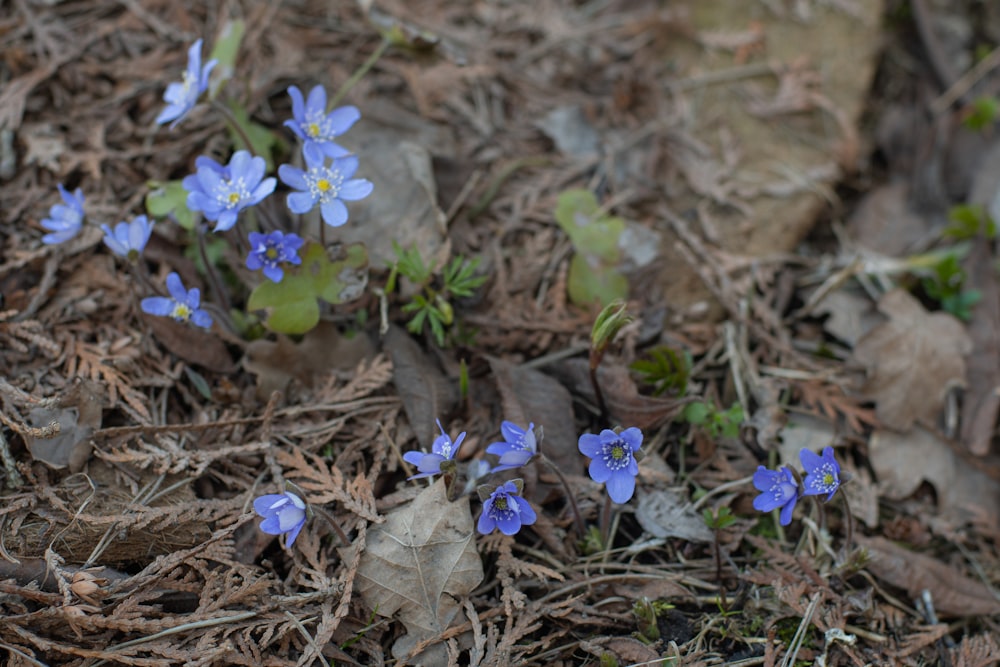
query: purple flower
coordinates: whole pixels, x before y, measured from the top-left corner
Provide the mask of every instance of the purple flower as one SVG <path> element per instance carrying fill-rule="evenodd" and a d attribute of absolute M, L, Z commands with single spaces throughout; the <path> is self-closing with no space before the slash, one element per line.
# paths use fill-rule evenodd
<path fill-rule="evenodd" d="M 247 268 L 253 271 L 262 269 L 265 276 L 273 282 L 278 283 L 283 279 L 284 273 L 280 263 L 301 264 L 302 260 L 298 255 L 298 251 L 304 243 L 303 239 L 293 233 L 285 234 L 280 231 L 275 231 L 268 234 L 249 232 L 249 240 L 251 247 L 246 263 Z"/>
<path fill-rule="evenodd" d="M 304 525 L 307 513 L 305 502 L 295 494 L 290 492 L 286 492 L 282 494 L 271 494 L 262 496 L 254 500 L 253 506 L 255 511 L 264 518 L 260 525 L 260 530 L 265 533 L 273 535 L 285 535 L 285 548 L 290 549 Z"/>
<path fill-rule="evenodd" d="M 112 229 L 108 224 L 102 224 L 101 227 L 105 234 L 102 242 L 115 254 L 131 261 L 136 261 L 142 253 L 150 238 L 154 222 L 149 222 L 145 215 L 138 215 L 130 222 L 120 222 Z"/>
<path fill-rule="evenodd" d="M 800 459 L 806 475 L 803 481 L 804 495 L 819 495 L 827 493 L 826 501 L 830 501 L 840 485 L 840 467 L 835 459 L 832 447 L 825 447 L 822 452 L 822 456 L 818 455 L 810 450 L 804 448 L 800 452 Z"/>
<path fill-rule="evenodd" d="M 40 221 L 41 226 L 50 233 L 43 236 L 41 241 L 45 244 L 57 244 L 62 243 L 76 236 L 79 232 L 82 226 L 84 215 L 83 205 L 84 199 L 81 189 L 77 189 L 71 194 L 64 188 L 62 184 L 58 184 L 58 190 L 65 204 L 55 204 L 50 208 L 49 217 Z"/>
<path fill-rule="evenodd" d="M 521 490 L 515 481 L 508 481 L 496 488 L 483 503 L 483 510 L 477 524 L 477 530 L 484 535 L 492 533 L 497 527 L 504 535 L 512 535 L 518 532 L 522 525 L 530 525 L 535 523 L 537 518 L 536 513 L 527 501 L 519 497 Z"/>
<path fill-rule="evenodd" d="M 348 211 L 344 201 L 360 200 L 368 196 L 373 190 L 373 183 L 364 179 L 351 179 L 358 167 L 358 159 L 354 156 L 335 158 L 328 167 L 326 160 L 319 150 L 307 145 L 303 151 L 307 168 L 305 171 L 287 164 L 281 165 L 278 171 L 279 178 L 292 188 L 300 191 L 289 194 L 287 198 L 287 205 L 292 212 L 299 214 L 305 213 L 319 204 L 321 208 L 322 218 L 326 224 L 336 227 L 344 224 L 348 218 Z"/>
<path fill-rule="evenodd" d="M 184 178 L 181 184 L 188 191 L 187 204 L 189 209 L 203 212 L 207 220 L 217 221 L 214 231 L 224 231 L 233 227 L 241 210 L 257 204 L 273 192 L 277 180 L 272 177 L 263 179 L 267 164 L 263 157 L 253 157 L 246 149 L 235 152 L 228 165 L 223 166 L 207 156 L 199 156 L 195 162 L 197 172 Z"/>
<path fill-rule="evenodd" d="M 533 431 L 534 424 L 530 423 L 526 431 L 513 422 L 503 421 L 501 425 L 501 432 L 504 438 L 505 442 L 495 442 L 489 445 L 486 451 L 499 457 L 498 465 L 490 471 L 494 473 L 519 467 L 528 462 L 537 451 L 536 437 Z"/>
<path fill-rule="evenodd" d="M 171 128 L 175 127 L 195 105 L 200 94 L 206 90 L 208 86 L 210 73 L 218 61 L 213 59 L 201 67 L 201 56 L 202 40 L 198 39 L 188 50 L 188 64 L 181 82 L 173 82 L 168 85 L 163 97 L 167 105 L 156 118 L 156 124 L 162 124 L 172 120 Z"/>
<path fill-rule="evenodd" d="M 326 91 L 320 84 L 310 90 L 308 98 L 304 103 L 301 91 L 295 86 L 288 87 L 288 93 L 292 99 L 294 120 L 287 120 L 284 124 L 288 127 L 308 145 L 313 144 L 326 156 L 336 158 L 346 156 L 350 152 L 333 141 L 336 137 L 345 133 L 360 117 L 360 111 L 354 106 L 343 106 L 326 113 L 327 101 Z"/>
<path fill-rule="evenodd" d="M 798 499 L 798 484 L 790 470 L 786 466 L 775 472 L 760 465 L 753 476 L 753 484 L 761 493 L 753 500 L 753 507 L 759 511 L 768 512 L 780 508 L 780 524 L 785 527 L 791 522 L 793 511 Z"/>
<path fill-rule="evenodd" d="M 635 427 L 630 427 L 618 433 L 605 428 L 599 435 L 589 434 L 581 435 L 578 442 L 579 451 L 592 459 L 589 468 L 590 478 L 599 483 L 605 483 L 610 499 L 617 503 L 624 503 L 631 499 L 635 489 L 635 477 L 638 473 L 638 465 L 634 455 L 641 447 L 643 436 L 641 431 Z"/>
<path fill-rule="evenodd" d="M 199 308 L 200 302 L 200 292 L 199 288 L 193 288 L 189 291 L 185 290 L 180 278 L 176 272 L 172 272 L 167 276 L 166 285 L 172 297 L 148 297 L 141 300 L 141 309 L 147 314 L 170 317 L 178 321 L 184 322 L 189 321 L 197 326 L 208 329 L 212 324 L 212 318 L 207 312 Z"/>
<path fill-rule="evenodd" d="M 457 453 L 467 433 L 463 431 L 453 443 L 441 425 L 440 420 L 435 420 L 442 434 L 433 441 L 431 453 L 412 451 L 403 454 L 404 460 L 417 467 L 419 473 L 407 478 L 411 480 L 441 473 L 441 463 L 447 460 L 452 460 Z"/>

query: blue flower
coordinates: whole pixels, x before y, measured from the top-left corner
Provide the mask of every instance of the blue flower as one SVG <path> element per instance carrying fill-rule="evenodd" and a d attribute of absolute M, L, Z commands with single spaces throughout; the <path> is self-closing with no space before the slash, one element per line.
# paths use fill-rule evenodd
<path fill-rule="evenodd" d="M 589 434 L 581 435 L 578 442 L 579 451 L 592 459 L 589 468 L 589 476 L 598 483 L 605 483 L 611 500 L 617 503 L 625 503 L 633 496 L 635 488 L 635 477 L 638 473 L 638 463 L 633 455 L 641 449 L 643 434 L 637 427 L 630 427 L 618 433 L 605 428 L 599 435 Z"/>
<path fill-rule="evenodd" d="M 278 283 L 283 279 L 284 273 L 280 263 L 301 264 L 302 260 L 298 255 L 298 251 L 304 243 L 303 239 L 294 233 L 284 234 L 280 231 L 275 231 L 268 234 L 249 232 L 249 240 L 251 248 L 245 263 L 248 269 L 255 271 L 263 268 L 264 275 L 273 282 Z"/>
<path fill-rule="evenodd" d="M 537 451 L 536 437 L 533 431 L 534 424 L 530 423 L 526 431 L 513 422 L 503 421 L 501 425 L 501 432 L 506 442 L 495 442 L 489 445 L 486 451 L 499 457 L 498 465 L 490 471 L 494 473 L 519 467 L 528 462 Z"/>
<path fill-rule="evenodd" d="M 61 184 L 57 184 L 59 192 L 65 203 L 53 205 L 50 209 L 49 217 L 40 221 L 41 226 L 50 233 L 43 236 L 42 242 L 46 244 L 57 244 L 65 242 L 78 234 L 82 226 L 84 215 L 83 205 L 84 199 L 81 189 L 77 189 L 71 194 Z"/>
<path fill-rule="evenodd" d="M 364 179 L 351 179 L 358 167 L 358 159 L 354 155 L 333 159 L 331 165 L 327 166 L 322 152 L 307 145 L 303 151 L 307 168 L 305 171 L 287 164 L 281 165 L 278 171 L 280 179 L 292 188 L 301 191 L 288 194 L 287 205 L 292 212 L 299 214 L 305 213 L 319 204 L 321 208 L 322 218 L 326 224 L 336 227 L 344 224 L 348 218 L 348 211 L 344 201 L 361 200 L 373 191 L 373 183 Z"/>
<path fill-rule="evenodd" d="M 181 82 L 173 82 L 168 85 L 163 97 L 167 105 L 154 121 L 159 125 L 172 120 L 171 128 L 175 127 L 195 105 L 199 97 L 208 87 L 210 73 L 218 61 L 213 59 L 201 67 L 201 56 L 202 40 L 198 39 L 188 50 L 188 65 Z"/>
<path fill-rule="evenodd" d="M 109 225 L 102 223 L 101 227 L 105 234 L 103 241 L 108 248 L 115 254 L 131 261 L 136 261 L 149 241 L 154 223 L 148 220 L 145 215 L 138 215 L 130 222 L 119 222 L 113 230 Z"/>
<path fill-rule="evenodd" d="M 822 452 L 822 456 L 818 455 L 810 450 L 804 448 L 800 452 L 800 459 L 806 475 L 803 481 L 804 495 L 819 495 L 827 493 L 827 502 L 831 499 L 840 485 L 840 467 L 835 459 L 832 447 L 825 447 Z"/>
<path fill-rule="evenodd" d="M 282 494 L 268 494 L 255 499 L 253 504 L 255 512 L 264 518 L 260 525 L 260 530 L 265 533 L 273 535 L 285 535 L 285 548 L 290 549 L 304 525 L 307 513 L 305 502 L 295 494 L 290 492 L 286 492 Z"/>
<path fill-rule="evenodd" d="M 346 156 L 350 152 L 333 141 L 336 137 L 345 133 L 360 117 L 360 111 L 354 106 L 339 107 L 328 114 L 326 110 L 327 102 L 326 91 L 321 85 L 317 85 L 310 92 L 308 98 L 304 103 L 301 91 L 295 86 L 288 87 L 288 94 L 292 97 L 294 119 L 285 121 L 285 125 L 289 128 L 307 144 L 315 144 L 327 157 L 336 158 Z"/>
<path fill-rule="evenodd" d="M 166 285 L 172 297 L 149 297 L 142 299 L 140 306 L 145 313 L 157 316 L 166 316 L 182 322 L 189 321 L 197 326 L 208 329 L 212 324 L 212 318 L 207 312 L 199 308 L 200 302 L 200 292 L 199 288 L 193 288 L 189 291 L 185 290 L 180 278 L 176 272 L 172 272 L 167 276 Z"/>
<path fill-rule="evenodd" d="M 267 164 L 263 157 L 253 157 L 247 150 L 240 150 L 233 155 L 228 165 L 224 167 L 207 156 L 199 156 L 195 162 L 197 172 L 184 178 L 181 185 L 188 191 L 187 204 L 189 209 L 203 212 L 208 221 L 217 221 L 214 231 L 224 231 L 233 227 L 241 210 L 257 204 L 273 192 L 277 181 L 272 177 L 263 179 Z"/>
<path fill-rule="evenodd" d="M 520 497 L 521 491 L 516 482 L 505 482 L 495 489 L 483 503 L 483 513 L 479 515 L 479 521 L 476 525 L 476 529 L 484 535 L 488 535 L 498 528 L 505 535 L 512 535 L 521 529 L 521 526 L 529 526 L 534 523 L 538 516 L 525 499 Z"/>
<path fill-rule="evenodd" d="M 798 499 L 798 484 L 790 470 L 786 466 L 775 472 L 760 465 L 753 476 L 753 484 L 761 493 L 753 500 L 753 507 L 759 511 L 768 512 L 780 508 L 780 524 L 785 527 L 791 522 L 793 511 Z"/>
<path fill-rule="evenodd" d="M 457 453 L 467 433 L 463 431 L 453 443 L 441 425 L 440 420 L 435 420 L 442 434 L 433 441 L 431 453 L 412 451 L 403 454 L 404 460 L 417 467 L 418 473 L 408 478 L 410 480 L 429 476 L 440 473 L 442 462 L 453 459 Z"/>

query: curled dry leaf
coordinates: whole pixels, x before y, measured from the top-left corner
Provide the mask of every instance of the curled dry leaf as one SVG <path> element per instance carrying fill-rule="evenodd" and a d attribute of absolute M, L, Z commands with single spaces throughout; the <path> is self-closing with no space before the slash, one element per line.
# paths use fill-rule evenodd
<path fill-rule="evenodd" d="M 905 549 L 884 538 L 878 537 L 858 537 L 859 544 L 867 550 L 870 558 L 866 568 L 880 579 L 907 591 L 912 598 L 919 598 L 923 590 L 930 590 L 935 610 L 941 615 L 956 616 L 970 616 L 1000 614 L 1000 602 L 983 583 L 965 576 L 947 564 L 938 559 Z"/>
<path fill-rule="evenodd" d="M 30 425 L 36 428 L 44 428 L 56 421 L 60 427 L 59 432 L 50 438 L 25 437 L 26 444 L 34 459 L 45 463 L 54 468 L 60 469 L 68 466 L 71 472 L 80 472 L 89 458 L 93 447 L 91 439 L 92 434 L 101 428 L 103 403 L 101 397 L 104 393 L 99 383 L 80 379 L 62 396 L 55 407 L 35 407 L 29 413 Z"/>
<path fill-rule="evenodd" d="M 388 514 L 384 523 L 370 529 L 365 550 L 361 557 L 355 585 L 366 605 L 381 616 L 398 618 L 405 626 L 408 633 L 393 645 L 393 654 L 401 659 L 420 641 L 436 636 L 453 625 L 461 623 L 461 600 L 475 589 L 483 579 L 482 561 L 476 550 L 472 517 L 467 498 L 450 503 L 446 497 L 444 481 L 439 480 L 424 491 L 411 503 Z M 416 664 L 439 665 L 446 663 L 444 645 L 438 643 L 417 656 Z M 344 554 L 345 560 L 350 560 L 354 554 Z"/>
<path fill-rule="evenodd" d="M 875 431 L 869 441 L 869 459 L 879 482 L 878 486 L 883 496 L 895 500 L 906 498 L 925 480 L 934 486 L 941 514 L 961 522 L 975 515 L 990 517 L 996 522 L 996 509 L 1000 504 L 1000 483 L 958 455 L 952 447 L 923 428 L 914 428 L 910 433 L 901 434 L 886 430 Z"/>
<path fill-rule="evenodd" d="M 963 356 L 972 351 L 972 343 L 962 324 L 951 315 L 944 313 L 928 313 L 919 302 L 905 291 L 897 289 L 885 294 L 879 301 L 878 308 L 890 319 L 867 334 L 857 343 L 852 357 L 867 368 L 867 380 L 862 391 L 877 404 L 877 415 L 886 426 L 905 432 L 919 419 L 933 420 L 939 412 L 950 389 L 966 384 L 966 368 Z"/>

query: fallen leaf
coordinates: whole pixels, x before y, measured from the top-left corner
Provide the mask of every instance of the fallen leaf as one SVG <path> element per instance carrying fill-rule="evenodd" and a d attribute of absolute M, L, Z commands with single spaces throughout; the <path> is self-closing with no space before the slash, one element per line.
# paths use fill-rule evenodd
<path fill-rule="evenodd" d="M 958 617 L 1000 614 L 1000 603 L 984 583 L 965 576 L 947 564 L 937 559 L 905 549 L 884 538 L 858 536 L 858 543 L 868 551 L 870 559 L 865 568 L 880 579 L 908 592 L 913 599 L 919 598 L 924 589 L 930 591 L 935 609 L 939 614 Z"/>
<path fill-rule="evenodd" d="M 817 315 L 829 315 L 823 323 L 823 329 L 848 345 L 853 346 L 867 333 L 880 323 L 881 319 L 872 307 L 871 300 L 866 296 L 847 289 L 840 289 L 827 294 L 812 312 Z"/>
<path fill-rule="evenodd" d="M 869 443 L 869 460 L 878 480 L 880 494 L 891 500 L 900 500 L 911 495 L 924 480 L 934 486 L 941 515 L 959 521 L 963 521 L 980 514 L 996 518 L 996 509 L 1000 504 L 1000 483 L 963 459 L 947 444 L 925 429 L 918 427 L 904 435 L 888 430 L 877 430 L 871 435 Z"/>
<path fill-rule="evenodd" d="M 701 514 L 694 510 L 690 501 L 683 493 L 673 489 L 662 489 L 658 488 L 651 491 L 637 490 L 638 501 L 635 512 L 636 519 L 645 531 L 658 538 L 677 537 L 685 540 L 699 542 L 712 542 L 714 537 Z"/>
<path fill-rule="evenodd" d="M 544 435 L 540 450 L 561 470 L 568 473 L 579 473 L 582 469 L 582 461 L 577 448 L 577 439 L 570 430 L 562 427 L 574 422 L 572 398 L 568 390 L 555 379 L 536 369 L 517 366 L 496 358 L 488 359 L 501 397 L 504 418 L 525 427 L 530 422 L 543 429 Z"/>
<path fill-rule="evenodd" d="M 78 379 L 53 407 L 35 407 L 29 412 L 28 419 L 32 427 L 43 428 L 55 422 L 59 424 L 59 432 L 50 438 L 37 438 L 25 435 L 25 442 L 33 458 L 57 469 L 68 467 L 72 473 L 83 469 L 93 449 L 92 434 L 101 428 L 103 405 L 101 396 L 105 393 L 99 383 Z"/>
<path fill-rule="evenodd" d="M 296 379 L 308 388 L 312 386 L 316 377 L 332 369 L 353 370 L 361 359 L 371 359 L 374 355 L 374 345 L 364 333 L 348 338 L 342 335 L 333 323 L 321 322 L 316 327 L 304 335 L 298 344 L 280 333 L 274 341 L 260 339 L 249 343 L 242 363 L 245 368 L 257 376 L 257 397 L 265 401 L 274 390 L 284 392 L 291 380 Z"/>
<path fill-rule="evenodd" d="M 456 390 L 419 345 L 401 328 L 391 326 L 383 339 L 383 348 L 390 356 L 393 366 L 393 381 L 402 401 L 407 417 L 421 447 L 426 451 L 430 451 L 433 442 L 438 433 L 434 420 L 450 413 L 457 400 Z"/>
<path fill-rule="evenodd" d="M 587 118 L 582 108 L 578 105 L 571 105 L 555 108 L 536 122 L 536 126 L 540 129 L 552 140 L 559 151 L 572 157 L 580 158 L 595 157 L 598 153 L 600 138 L 597 132 Z"/>
<path fill-rule="evenodd" d="M 408 504 L 388 514 L 385 523 L 369 529 L 365 551 L 361 556 L 355 586 L 365 604 L 382 617 L 397 617 L 406 626 L 407 634 L 396 641 L 391 651 L 401 660 L 417 642 L 433 637 L 461 622 L 461 600 L 475 589 L 484 578 L 482 563 L 475 546 L 473 521 L 467 498 L 450 503 L 446 497 L 444 480 L 438 480 Z M 417 656 L 417 664 L 442 665 L 447 663 L 444 645 L 439 643 L 430 647 Z M 353 554 L 343 556 L 348 563 Z"/>
<path fill-rule="evenodd" d="M 1000 406 L 1000 302 L 1000 288 L 997 281 L 992 243 L 982 238 L 978 238 L 963 263 L 967 276 L 967 287 L 980 291 L 981 299 L 973 308 L 968 330 L 972 343 L 972 349 L 969 356 L 968 389 L 965 393 L 961 417 L 961 436 L 963 442 L 974 455 L 983 456 L 988 454 Z"/>
<path fill-rule="evenodd" d="M 172 353 L 184 361 L 211 371 L 222 373 L 232 373 L 236 367 L 228 349 L 221 339 L 210 333 L 169 318 L 153 316 L 143 313 L 142 320 L 151 329 L 156 340 Z"/>
<path fill-rule="evenodd" d="M 877 306 L 890 319 L 864 336 L 853 350 L 853 359 L 867 368 L 867 380 L 862 392 L 877 403 L 877 416 L 886 426 L 906 432 L 917 419 L 932 420 L 938 415 L 949 389 L 965 385 L 966 369 L 963 357 L 972 350 L 972 344 L 962 324 L 951 315 L 944 313 L 928 313 L 917 300 L 903 290 L 898 289 L 885 294 Z"/>

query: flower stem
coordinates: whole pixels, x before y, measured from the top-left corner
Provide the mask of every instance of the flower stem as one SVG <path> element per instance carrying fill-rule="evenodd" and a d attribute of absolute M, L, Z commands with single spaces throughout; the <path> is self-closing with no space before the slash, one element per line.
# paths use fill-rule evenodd
<path fill-rule="evenodd" d="M 312 509 L 320 515 L 333 529 L 344 546 L 349 546 L 351 541 L 330 512 L 321 507 L 313 506 Z"/>
<path fill-rule="evenodd" d="M 850 558 L 853 546 L 854 521 L 849 502 L 845 493 L 841 488 L 840 496 L 843 504 L 845 516 L 844 518 L 845 524 L 845 558 Z"/>
<path fill-rule="evenodd" d="M 568 500 L 570 505 L 574 520 L 580 539 L 584 538 L 586 534 L 586 528 L 573 493 L 565 477 L 560 469 L 543 453 L 539 450 L 538 455 L 543 462 L 555 473 L 564 488 Z"/>
<path fill-rule="evenodd" d="M 206 233 L 207 225 L 203 223 L 199 225 L 197 234 L 198 240 L 199 255 L 205 267 L 206 274 L 209 280 L 209 284 L 212 290 L 218 304 L 228 318 L 231 305 L 228 296 L 223 288 L 221 281 L 215 269 L 208 256 L 207 250 Z"/>
<path fill-rule="evenodd" d="M 609 550 L 611 546 L 609 542 L 610 538 L 611 510 L 612 502 L 610 496 L 606 495 L 600 518 L 600 531 L 602 540 L 605 550 Z"/>
<path fill-rule="evenodd" d="M 391 44 L 388 38 L 383 38 L 378 48 L 369 56 L 337 91 L 332 98 L 329 103 L 331 107 L 336 107 L 337 105 L 357 82 L 367 73 L 388 49 Z"/>
<path fill-rule="evenodd" d="M 597 368 L 600 362 L 600 357 L 595 361 L 592 355 L 590 364 L 589 375 L 591 384 L 595 394 L 602 421 L 605 423 L 609 423 L 609 416 L 606 404 L 597 376 Z"/>

